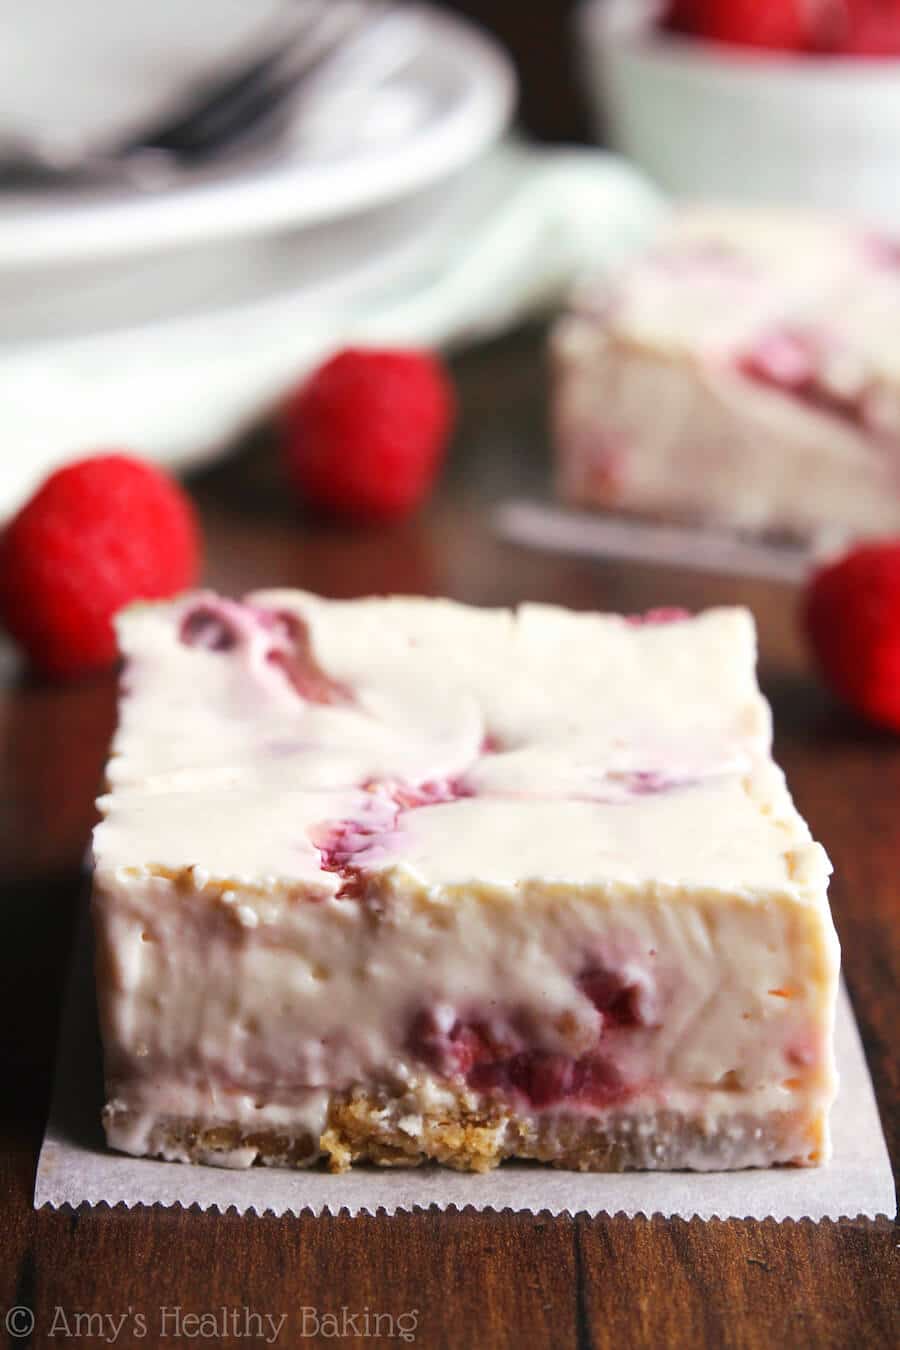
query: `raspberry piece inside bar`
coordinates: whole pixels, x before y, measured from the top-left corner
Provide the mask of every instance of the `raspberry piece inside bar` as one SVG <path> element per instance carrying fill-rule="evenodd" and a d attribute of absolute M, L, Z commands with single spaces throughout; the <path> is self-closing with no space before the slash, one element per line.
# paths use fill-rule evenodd
<path fill-rule="evenodd" d="M 828 1156 L 827 1114 L 835 1089 L 832 1036 L 839 953 L 826 898 L 828 861 L 797 813 L 770 754 L 770 713 L 756 686 L 754 624 L 745 610 L 653 611 L 644 620 L 526 605 L 513 613 L 410 598 L 328 602 L 298 591 L 258 593 L 239 603 L 208 594 L 128 609 L 118 622 L 127 675 L 94 847 L 98 999 L 106 1058 L 108 1142 L 127 1152 L 232 1166 L 436 1162 L 480 1171 L 516 1156 L 582 1169 L 734 1167 L 816 1163 Z"/>

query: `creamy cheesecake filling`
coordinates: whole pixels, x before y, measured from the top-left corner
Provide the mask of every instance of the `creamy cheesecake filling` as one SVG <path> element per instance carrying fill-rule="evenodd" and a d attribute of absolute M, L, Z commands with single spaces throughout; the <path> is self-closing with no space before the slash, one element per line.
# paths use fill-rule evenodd
<path fill-rule="evenodd" d="M 579 903 L 548 888 L 525 913 L 504 893 L 434 897 L 427 891 L 378 886 L 367 901 L 290 899 L 291 915 L 272 914 L 273 897 L 221 897 L 219 923 L 209 921 L 209 895 L 172 894 L 172 880 L 152 877 L 130 895 L 101 948 L 105 986 L 118 992 L 106 1006 L 105 1038 L 118 1048 L 108 1059 L 111 1100 L 142 1119 L 200 1117 L 321 1137 L 332 1097 L 365 1083 L 394 1096 L 416 1091 L 424 1078 L 506 1104 L 521 1117 L 564 1111 L 608 1118 L 625 1106 L 635 1117 L 667 1110 L 701 1120 L 792 1111 L 813 1120 L 826 1110 L 834 1089 L 828 1005 L 835 952 L 821 937 L 817 914 L 754 905 L 722 922 L 717 897 L 686 915 L 680 896 L 629 899 L 626 923 L 617 916 L 624 896 L 585 895 Z"/>
<path fill-rule="evenodd" d="M 511 1154 L 592 1166 L 608 1153 L 627 1165 L 725 1166 L 820 1159 L 827 1150 L 824 1122 L 835 1085 L 831 1032 L 839 953 L 825 898 L 828 867 L 767 756 L 770 718 L 753 680 L 753 625 L 741 611 L 655 615 L 646 623 L 530 607 L 514 615 L 413 600 L 331 604 L 293 593 L 269 593 L 239 605 L 206 596 L 135 611 L 122 622 L 129 661 L 126 696 L 94 847 L 98 994 L 108 1073 L 108 1137 L 118 1148 L 243 1165 L 254 1162 L 438 1157 L 455 1165 L 490 1165 Z M 640 1120 L 651 1143 L 622 1142 Z"/>
<path fill-rule="evenodd" d="M 113 910 L 100 951 L 107 1004 L 105 1030 L 112 1095 L 134 1109 L 164 1086 L 165 1114 L 190 1118 L 206 1094 L 253 1097 L 255 1113 L 276 1101 L 275 1115 L 250 1118 L 299 1130 L 323 1128 L 329 1097 L 365 1082 L 399 1092 L 427 1072 L 531 1114 L 555 1108 L 603 1114 L 628 1102 L 635 1112 L 668 1108 L 690 1116 L 795 1108 L 798 1102 L 826 1108 L 834 1089 L 828 1007 L 838 955 L 813 896 L 825 868 L 819 851 L 782 816 L 764 814 L 741 780 L 727 778 L 614 803 L 533 802 L 535 860 L 520 856 L 527 888 L 504 877 L 496 865 L 522 805 L 467 798 L 407 810 L 405 828 L 383 819 L 341 861 L 336 892 L 247 888 L 199 874 L 98 877 L 98 893 Z M 741 838 L 748 870 L 758 848 L 777 846 L 777 866 L 753 882 L 805 897 L 801 905 L 746 898 L 722 916 L 715 851 L 696 851 L 683 827 L 698 812 L 717 816 Z M 683 879 L 680 884 L 647 883 L 626 864 L 632 834 L 649 839 Z M 601 888 L 570 879 L 591 874 L 593 858 L 587 847 L 569 849 L 561 881 L 558 839 L 587 840 L 618 881 Z M 484 882 L 453 882 L 459 834 L 468 839 Z M 472 818 L 453 825 L 460 809 Z M 653 875 L 653 847 L 644 866 Z"/>

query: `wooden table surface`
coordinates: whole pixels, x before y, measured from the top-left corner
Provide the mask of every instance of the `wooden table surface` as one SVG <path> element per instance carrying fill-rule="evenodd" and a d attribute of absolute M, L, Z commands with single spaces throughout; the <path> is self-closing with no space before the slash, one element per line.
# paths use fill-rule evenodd
<path fill-rule="evenodd" d="M 3 1075 L 0 1312 L 16 1304 L 34 1309 L 36 1345 L 55 1345 L 78 1311 L 127 1317 L 117 1345 L 195 1345 L 198 1325 L 161 1309 L 200 1313 L 225 1307 L 288 1316 L 277 1345 L 313 1344 L 314 1316 L 349 1308 L 361 1333 L 340 1343 L 379 1346 L 389 1340 L 365 1335 L 364 1309 L 395 1316 L 416 1311 L 417 1344 L 462 1347 L 696 1345 L 821 1347 L 899 1344 L 896 1233 L 886 1221 L 793 1224 L 422 1214 L 389 1218 L 255 1218 L 157 1210 L 32 1212 L 32 1186 L 51 1080 L 56 1024 L 94 795 L 114 718 L 113 677 L 62 688 L 26 681 L 12 671 L 3 690 L 0 844 L 4 928 L 0 949 L 0 1067 Z M 895 1165 L 898 1155 L 897 1035 L 900 913 L 900 744 L 864 729 L 834 707 L 811 678 L 795 624 L 796 594 L 777 585 L 530 553 L 493 537 L 488 517 L 489 504 L 511 493 L 547 492 L 541 333 L 533 329 L 468 353 L 454 363 L 464 409 L 447 476 L 433 506 L 415 522 L 386 532 L 348 530 L 304 521 L 283 492 L 274 451 L 264 436 L 192 483 L 207 535 L 206 581 L 230 592 L 273 583 L 307 587 L 335 597 L 393 591 L 441 594 L 480 604 L 551 601 L 576 607 L 633 611 L 657 605 L 748 604 L 760 623 L 762 684 L 774 707 L 778 752 L 801 808 L 836 864 L 833 899 L 845 965 Z"/>

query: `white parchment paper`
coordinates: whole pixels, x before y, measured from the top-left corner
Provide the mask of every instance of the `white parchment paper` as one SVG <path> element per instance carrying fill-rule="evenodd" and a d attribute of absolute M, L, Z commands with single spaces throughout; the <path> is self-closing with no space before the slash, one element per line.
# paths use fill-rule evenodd
<path fill-rule="evenodd" d="M 99 1120 L 102 1084 L 88 925 L 82 924 L 64 1008 L 53 1102 L 37 1169 L 34 1207 L 89 1204 L 187 1206 L 263 1214 L 393 1212 L 430 1207 L 607 1214 L 787 1219 L 895 1216 L 895 1196 L 892 1173 L 871 1082 L 849 1000 L 842 985 L 838 1006 L 836 1043 L 842 1088 L 833 1113 L 834 1157 L 828 1167 L 709 1174 L 687 1173 L 584 1174 L 559 1171 L 533 1164 L 506 1164 L 489 1175 L 462 1174 L 433 1168 L 395 1170 L 359 1169 L 344 1175 L 262 1168 L 238 1171 L 133 1158 L 105 1151 Z"/>

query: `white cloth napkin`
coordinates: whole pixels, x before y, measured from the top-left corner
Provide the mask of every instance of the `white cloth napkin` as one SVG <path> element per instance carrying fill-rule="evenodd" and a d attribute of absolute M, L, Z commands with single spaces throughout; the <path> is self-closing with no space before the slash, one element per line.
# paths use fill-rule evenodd
<path fill-rule="evenodd" d="M 369 284 L 364 296 L 310 302 L 309 278 L 233 305 L 112 331 L 0 346 L 0 431 L 6 451 L 0 460 L 0 513 L 12 511 L 52 466 L 99 447 L 126 446 L 175 467 L 218 454 L 241 429 L 265 412 L 292 382 L 331 349 L 348 341 L 450 345 L 495 332 L 556 302 L 579 274 L 612 266 L 651 234 L 664 208 L 656 191 L 623 161 L 596 149 L 536 149 L 508 142 L 471 169 L 435 225 L 432 221 L 404 278 L 382 290 Z"/>

